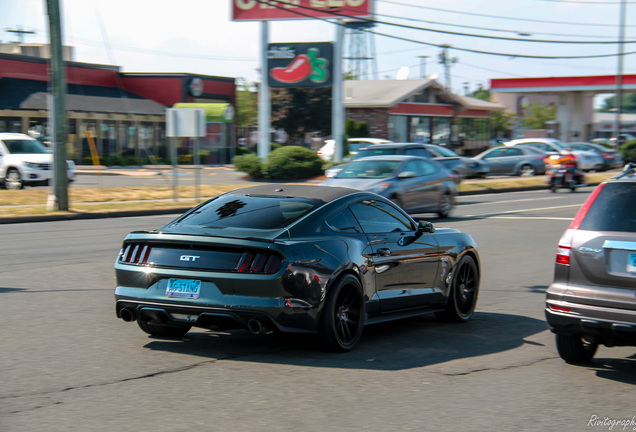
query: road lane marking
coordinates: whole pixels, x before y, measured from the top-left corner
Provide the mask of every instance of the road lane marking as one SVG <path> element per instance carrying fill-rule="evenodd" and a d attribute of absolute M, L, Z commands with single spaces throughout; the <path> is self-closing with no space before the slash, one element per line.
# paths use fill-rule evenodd
<path fill-rule="evenodd" d="M 502 215 L 518 213 L 527 212 L 539 211 L 560 209 L 565 208 L 573 208 L 571 207 L 579 208 L 582 204 L 570 204 L 572 205 L 567 205 L 547 207 L 537 208 L 523 209 L 503 211 L 491 213 L 477 214 L 462 216 L 468 218 L 475 218 L 484 217 L 482 218 L 491 217 L 502 216 Z"/>

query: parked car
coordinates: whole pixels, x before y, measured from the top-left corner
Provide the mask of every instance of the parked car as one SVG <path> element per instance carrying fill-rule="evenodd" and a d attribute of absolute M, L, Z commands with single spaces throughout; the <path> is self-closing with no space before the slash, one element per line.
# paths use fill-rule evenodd
<path fill-rule="evenodd" d="M 572 142 L 567 145 L 573 150 L 582 150 L 591 151 L 600 155 L 603 159 L 603 165 L 602 170 L 608 170 L 623 167 L 624 163 L 622 154 L 618 151 L 609 148 L 603 145 L 595 143 L 579 142 Z"/>
<path fill-rule="evenodd" d="M 47 185 L 53 177 L 53 154 L 40 142 L 27 135 L 15 133 L 0 133 L 0 181 L 6 189 L 21 189 L 26 185 Z M 66 163 L 68 180 L 73 181 L 75 174 L 75 163 L 69 159 Z"/>
<path fill-rule="evenodd" d="M 346 164 L 343 168 L 335 177 L 327 179 L 321 185 L 344 187 L 363 190 L 376 193 L 388 198 L 408 212 L 413 213 L 435 212 L 442 218 L 449 216 L 455 204 L 455 198 L 457 191 L 455 175 L 434 160 L 413 156 L 396 155 L 398 156 L 375 156 L 359 158 Z"/>
<path fill-rule="evenodd" d="M 500 146 L 484 151 L 473 158 L 488 164 L 490 174 L 501 174 L 523 176 L 533 176 L 539 174 L 545 174 L 546 170 L 545 164 L 543 160 L 547 155 L 544 151 L 528 146 L 517 146 L 513 147 L 507 146 Z"/>
<path fill-rule="evenodd" d="M 351 189 L 308 185 L 266 185 L 240 189 L 220 195 L 200 205 L 157 230 L 132 232 L 126 236 L 116 260 L 116 316 L 126 321 L 136 321 L 143 332 L 162 337 L 182 337 L 193 327 L 220 330 L 243 328 L 255 334 L 273 331 L 317 333 L 328 348 L 340 351 L 351 350 L 360 339 L 364 325 L 433 312 L 441 319 L 462 322 L 471 319 L 478 298 L 480 269 L 477 245 L 470 235 L 451 228 L 436 228 L 429 222 L 417 222 L 388 200 L 376 194 Z"/>
<path fill-rule="evenodd" d="M 556 344 L 560 357 L 567 362 L 582 363 L 591 361 L 600 343 L 606 346 L 636 346 L 636 221 L 635 215 L 636 191 L 636 165 L 630 163 L 621 174 L 600 184 L 583 205 L 558 243 L 553 284 L 548 288 L 546 298 L 546 318 L 551 330 L 556 334 Z"/>
<path fill-rule="evenodd" d="M 382 143 L 390 143 L 391 141 L 383 139 L 373 138 L 350 138 L 347 140 L 349 148 L 349 155 L 356 155 L 360 148 Z M 329 138 L 322 147 L 317 151 L 317 155 L 326 161 L 330 161 L 334 160 L 335 148 L 335 140 Z"/>
<path fill-rule="evenodd" d="M 354 159 L 368 156 L 389 155 L 409 155 L 422 157 L 436 160 L 451 171 L 457 174 L 456 180 L 459 184 L 462 178 L 473 177 L 484 177 L 488 172 L 488 167 L 486 163 L 462 156 L 447 148 L 432 144 L 406 143 L 384 143 L 365 148 L 361 148 Z M 327 170 L 326 176 L 331 177 L 335 176 L 342 166 Z"/>
<path fill-rule="evenodd" d="M 619 136 L 610 138 L 611 142 L 618 147 L 619 147 L 626 142 L 630 140 L 636 139 L 636 137 L 632 134 L 627 133 L 623 134 L 617 135 Z"/>
<path fill-rule="evenodd" d="M 585 171 L 602 169 L 604 163 L 602 157 L 595 153 L 590 151 L 578 150 L 572 150 L 568 148 L 569 143 L 565 143 L 553 138 L 527 138 L 525 139 L 519 139 L 510 141 L 505 143 L 506 146 L 530 146 L 544 151 L 549 154 L 557 154 L 570 153 L 575 155 L 577 159 L 578 168 Z"/>

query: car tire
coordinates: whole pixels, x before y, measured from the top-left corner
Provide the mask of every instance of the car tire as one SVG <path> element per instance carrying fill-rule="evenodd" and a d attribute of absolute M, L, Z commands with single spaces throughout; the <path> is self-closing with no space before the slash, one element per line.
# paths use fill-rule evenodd
<path fill-rule="evenodd" d="M 556 334 L 556 344 L 557 350 L 561 358 L 568 363 L 582 363 L 580 364 L 590 363 L 598 348 L 598 344 L 585 341 L 580 335 L 560 334 Z"/>
<path fill-rule="evenodd" d="M 519 176 L 524 177 L 528 177 L 535 176 L 536 174 L 536 170 L 532 165 L 524 164 L 524 165 L 520 167 L 519 174 Z"/>
<path fill-rule="evenodd" d="M 4 183 L 6 190 L 20 190 L 24 188 L 24 185 L 21 178 L 20 174 L 18 170 L 14 168 L 9 168 L 6 172 Z"/>
<path fill-rule="evenodd" d="M 479 273 L 476 262 L 470 255 L 464 255 L 458 262 L 453 270 L 446 310 L 436 313 L 437 318 L 443 321 L 452 322 L 464 322 L 469 320 L 474 313 L 478 297 L 479 283 Z"/>
<path fill-rule="evenodd" d="M 179 327 L 158 325 L 150 324 L 149 322 L 138 319 L 137 322 L 140 329 L 149 334 L 153 336 L 175 338 L 182 338 L 191 328 L 191 326 L 187 326 Z"/>
<path fill-rule="evenodd" d="M 351 275 L 345 275 L 336 282 L 331 288 L 324 306 L 319 326 L 319 337 L 327 350 L 344 352 L 352 349 L 358 342 L 361 336 L 364 324 L 364 302 L 361 285 L 357 278 Z"/>
<path fill-rule="evenodd" d="M 438 206 L 438 216 L 441 218 L 446 218 L 450 215 L 452 211 L 454 206 L 454 202 L 453 198 L 450 194 L 446 193 L 440 197 L 440 200 Z"/>

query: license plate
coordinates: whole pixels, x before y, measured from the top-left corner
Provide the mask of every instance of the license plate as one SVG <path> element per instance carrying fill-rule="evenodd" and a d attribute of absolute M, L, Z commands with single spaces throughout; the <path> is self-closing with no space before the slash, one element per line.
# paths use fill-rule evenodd
<path fill-rule="evenodd" d="M 627 266 L 627 272 L 634 273 L 636 273 L 636 253 L 631 253 L 629 256 Z"/>
<path fill-rule="evenodd" d="M 195 299 L 199 298 L 201 282 L 200 280 L 169 279 L 167 287 L 165 294 L 169 297 L 180 298 Z"/>

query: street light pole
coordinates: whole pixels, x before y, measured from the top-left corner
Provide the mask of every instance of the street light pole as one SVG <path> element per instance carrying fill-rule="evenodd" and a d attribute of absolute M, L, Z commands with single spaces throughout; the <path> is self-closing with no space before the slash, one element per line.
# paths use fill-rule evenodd
<path fill-rule="evenodd" d="M 625 28 L 626 4 L 626 0 L 621 0 L 619 24 L 619 43 L 617 67 L 615 104 L 616 114 L 614 128 L 614 134 L 617 140 L 617 144 L 620 145 L 619 138 L 621 130 L 621 114 L 622 108 L 623 78 L 624 50 Z"/>

